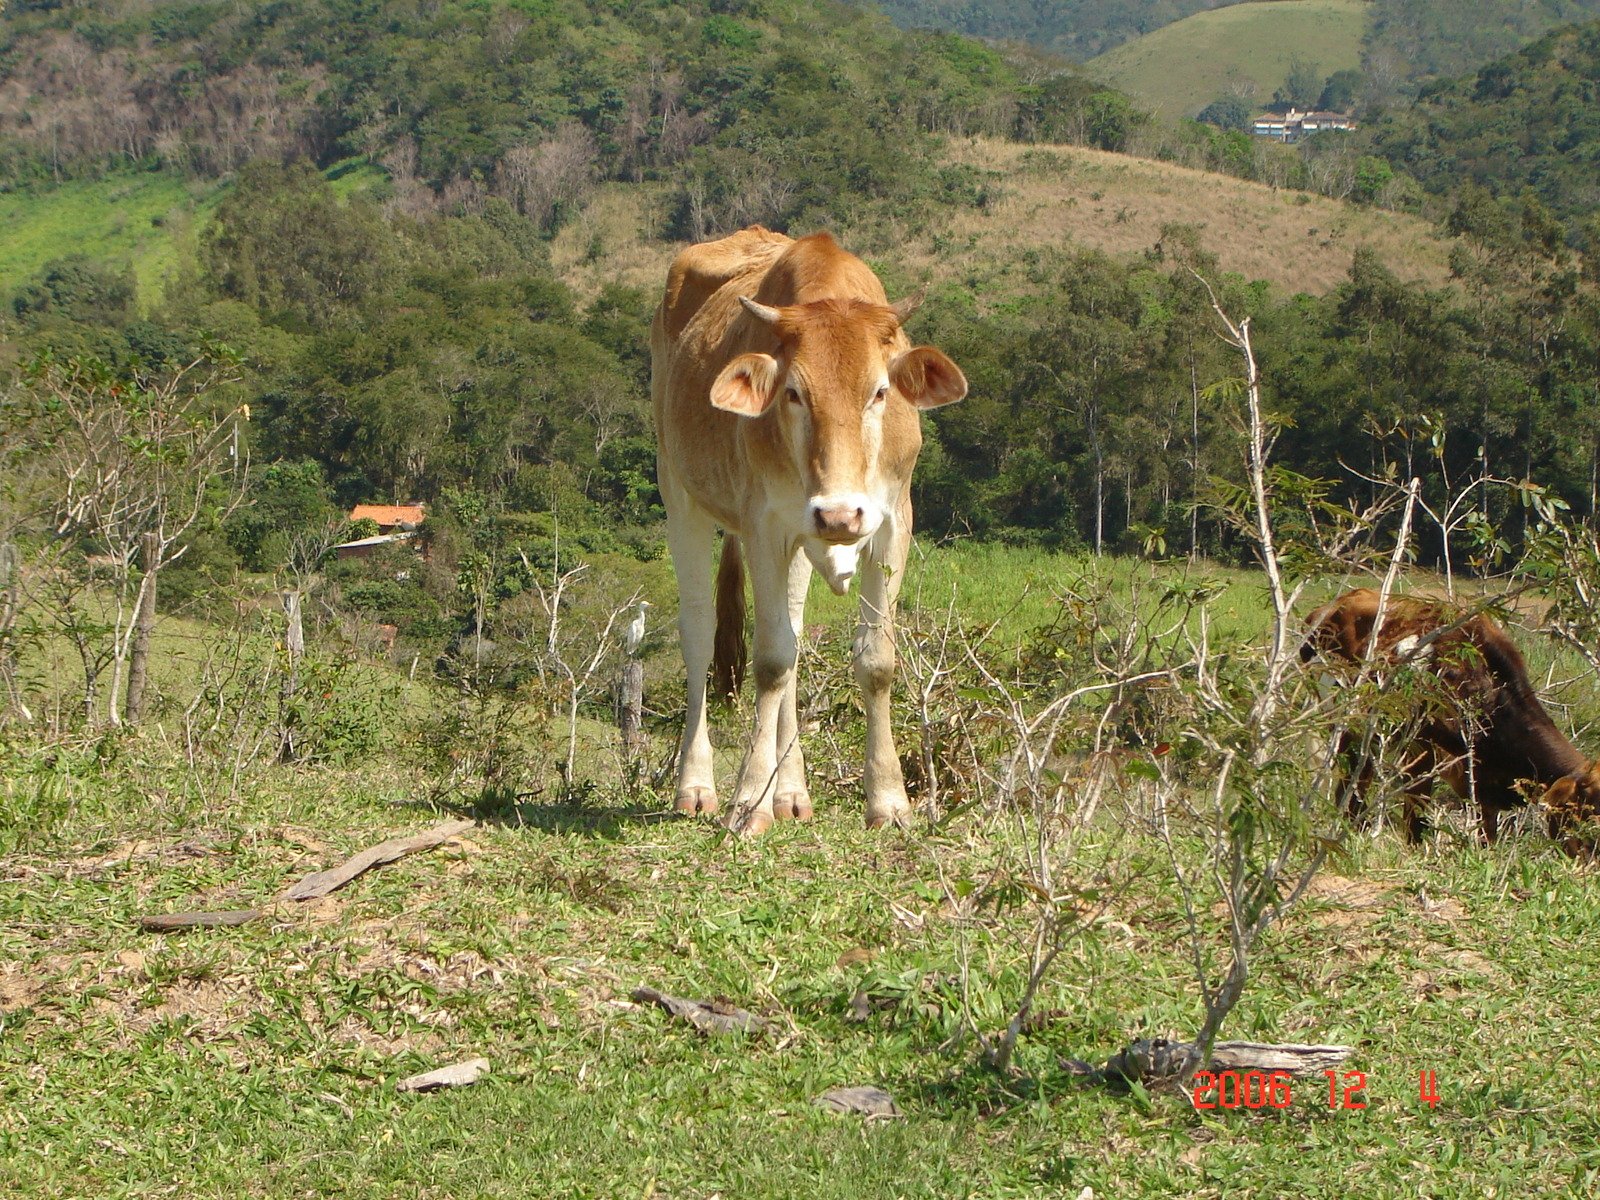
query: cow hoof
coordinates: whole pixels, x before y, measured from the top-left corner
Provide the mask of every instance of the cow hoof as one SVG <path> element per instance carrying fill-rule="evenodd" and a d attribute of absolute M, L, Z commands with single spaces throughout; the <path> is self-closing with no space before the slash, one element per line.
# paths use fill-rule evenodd
<path fill-rule="evenodd" d="M 867 827 L 872 830 L 889 827 L 901 829 L 910 829 L 912 812 L 908 803 L 867 812 Z"/>
<path fill-rule="evenodd" d="M 810 820 L 813 815 L 813 806 L 808 792 L 802 791 L 779 793 L 774 802 L 774 817 L 778 820 L 792 819 L 797 820 Z"/>
<path fill-rule="evenodd" d="M 689 787 L 680 791 L 675 801 L 675 811 L 687 815 L 714 815 L 718 809 L 718 803 L 715 793 L 711 788 L 701 787 Z"/>
<path fill-rule="evenodd" d="M 757 809 L 746 812 L 737 809 L 730 817 L 728 827 L 739 836 L 747 838 L 757 837 L 767 832 L 774 823 L 774 814 L 768 811 Z"/>

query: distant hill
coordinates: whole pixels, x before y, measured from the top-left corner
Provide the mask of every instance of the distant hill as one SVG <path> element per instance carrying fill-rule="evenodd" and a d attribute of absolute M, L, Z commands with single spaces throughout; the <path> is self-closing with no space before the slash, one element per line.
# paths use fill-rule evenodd
<path fill-rule="evenodd" d="M 860 0 L 863 4 L 880 9 L 902 27 L 935 29 L 984 38 L 1020 41 L 1080 62 L 1198 12 L 1222 7 L 1240 0 L 1017 0 L 1011 3 L 996 0 Z"/>
<path fill-rule="evenodd" d="M 1432 77 L 1460 75 L 1514 51 L 1557 26 L 1600 16 L 1599 0 L 1375 0 L 1367 49 L 1369 68 L 1401 80 L 1422 81 Z"/>
<path fill-rule="evenodd" d="M 1241 4 L 1195 14 L 1096 57 L 1086 64 L 1086 71 L 1167 117 L 1192 116 L 1225 92 L 1244 90 L 1259 104 L 1266 102 L 1283 82 L 1295 57 L 1314 64 L 1321 76 L 1361 66 L 1361 45 L 1372 7 L 1363 0 L 1270 0 Z"/>
<path fill-rule="evenodd" d="M 1003 178 L 997 199 L 979 209 L 965 210 L 873 256 L 874 263 L 902 284 L 956 285 L 970 292 L 981 311 L 991 299 L 1006 304 L 1030 290 L 1029 265 L 1042 251 L 1077 247 L 1118 255 L 1142 254 L 1157 244 L 1167 223 L 1193 224 L 1223 270 L 1270 283 L 1285 292 L 1328 293 L 1346 280 L 1357 247 L 1370 247 L 1398 278 L 1437 287 L 1449 281 L 1449 242 L 1424 219 L 1145 159 L 1071 146 L 1028 146 L 975 138 L 950 147 L 955 162 Z M 614 186 L 601 190 L 552 244 L 552 261 L 562 278 L 581 295 L 594 295 L 608 282 L 655 289 L 678 244 L 649 236 L 649 210 L 660 198 L 636 188 Z M 598 257 L 586 251 L 592 244 L 606 248 Z"/>
<path fill-rule="evenodd" d="M 1559 218 L 1575 223 L 1600 209 L 1600 21 L 1555 31 L 1519 52 L 1488 65 L 1471 75 L 1425 89 L 1414 107 L 1391 116 L 1374 130 L 1374 146 L 1393 163 L 1414 176 L 1436 195 L 1452 195 L 1465 184 L 1476 184 L 1501 197 L 1513 197 L 1530 187 Z"/>
<path fill-rule="evenodd" d="M 1364 66 L 1380 98 L 1408 94 L 1429 79 L 1459 75 L 1513 51 L 1554 28 L 1600 15 L 1600 0 L 1371 0 L 1363 47 Z M 863 6 L 879 8 L 903 27 L 952 31 L 983 38 L 1020 41 L 1083 63 L 1197 14 L 1238 5 L 1238 0 L 913 0 L 857 0 Z M 1272 88 L 1282 80 L 1284 69 L 1277 69 Z M 1336 69 L 1324 63 L 1324 75 Z M 1277 0 L 1286 6 L 1296 0 Z"/>

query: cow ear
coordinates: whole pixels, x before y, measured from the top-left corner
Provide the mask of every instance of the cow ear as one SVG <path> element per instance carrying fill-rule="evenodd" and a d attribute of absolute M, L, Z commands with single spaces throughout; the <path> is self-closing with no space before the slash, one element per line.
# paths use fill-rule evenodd
<path fill-rule="evenodd" d="M 940 351 L 930 346 L 918 346 L 897 356 L 889 366 L 890 377 L 896 389 L 918 409 L 931 409 L 958 401 L 967 394 L 967 381 L 957 365 Z"/>
<path fill-rule="evenodd" d="M 759 416 L 769 407 L 776 390 L 779 374 L 777 361 L 770 355 L 759 353 L 749 353 L 737 357 L 722 370 L 710 388 L 710 399 L 713 407 L 745 416 Z"/>
<path fill-rule="evenodd" d="M 1567 776 L 1558 780 L 1547 789 L 1541 799 L 1545 806 L 1556 811 L 1570 811 L 1574 808 L 1578 785 L 1574 777 Z"/>

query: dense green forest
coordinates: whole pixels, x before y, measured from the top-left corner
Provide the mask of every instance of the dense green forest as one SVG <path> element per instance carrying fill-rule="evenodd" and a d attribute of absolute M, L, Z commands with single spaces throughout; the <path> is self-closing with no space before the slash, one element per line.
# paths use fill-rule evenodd
<path fill-rule="evenodd" d="M 1085 61 L 1120 44 L 1201 11 L 1227 6 L 1240 0 L 1066 0 L 1026 0 L 1020 3 L 996 3 L 991 0 L 870 0 L 903 27 L 953 31 L 980 38 L 1020 41 L 1076 61 Z"/>
<path fill-rule="evenodd" d="M 1414 108 L 1393 114 L 1374 130 L 1374 149 L 1437 195 L 1452 195 L 1467 184 L 1487 189 L 1499 197 L 1515 197 L 1530 189 L 1557 217 L 1577 228 L 1600 209 L 1600 21 L 1555 31 L 1515 54 L 1486 65 L 1474 74 L 1425 87 Z"/>
<path fill-rule="evenodd" d="M 466 565 L 476 563 L 507 590 L 554 542 L 651 559 L 661 551 L 644 348 L 653 292 L 614 284 L 579 296 L 551 270 L 548 243 L 601 180 L 644 181 L 662 194 L 659 235 L 688 238 L 758 220 L 796 232 L 828 226 L 872 258 L 899 292 L 917 284 L 898 264 L 896 229 L 938 225 L 985 200 L 995 181 L 942 159 L 940 135 L 977 128 L 1020 138 L 1076 137 L 1114 148 L 1138 122 L 1125 100 L 1068 74 L 1025 85 L 999 55 L 957 36 L 897 34 L 883 19 L 838 5 L 348 4 L 288 1 L 256 10 L 224 5 L 102 7 L 98 26 L 56 8 L 27 7 L 7 25 L 6 87 L 32 89 L 4 118 L 10 177 L 48 204 L 52 176 L 120 170 L 225 174 L 232 181 L 166 297 L 154 304 L 117 264 L 64 256 L 15 288 L 3 316 L 7 358 L 46 374 L 70 362 L 105 364 L 82 379 L 153 381 L 223 343 L 240 359 L 218 402 L 247 404 L 254 477 L 246 506 L 197 535 L 182 570 L 163 574 L 174 596 L 234 570 L 278 571 L 291 557 L 293 537 L 359 500 L 430 500 L 438 544 L 428 575 L 400 585 L 390 575 L 357 592 L 375 618 L 445 637 Z M 1198 230 L 1173 226 L 1139 258 L 1040 251 L 1005 295 L 990 282 L 945 281 L 932 289 L 913 332 L 951 352 L 973 381 L 971 397 L 931 418 L 916 496 L 923 532 L 1101 549 L 1236 552 L 1206 501 L 1238 473 L 1237 419 L 1224 381 L 1240 371 L 1218 342 L 1203 275 L 1235 316 L 1250 315 L 1282 435 L 1281 463 L 1337 500 L 1358 497 L 1392 465 L 1433 477 L 1539 479 L 1583 511 L 1593 511 L 1600 463 L 1600 312 L 1549 206 L 1467 190 L 1441 208 L 1457 235 L 1454 287 L 1431 292 L 1401 282 L 1370 253 L 1358 253 L 1347 283 L 1323 298 L 1287 294 L 1219 272 Z M 44 435 L 26 378 L 5 392 L 8 448 Z M 382 183 L 341 198 L 330 179 L 348 159 L 381 165 Z M 1517 532 L 1516 490 L 1483 488 L 1487 516 Z"/>
<path fill-rule="evenodd" d="M 1455 77 L 1514 51 L 1557 26 L 1590 19 L 1600 13 L 1600 0 L 1475 0 L 1471 3 L 1451 3 L 1438 0 L 1375 0 L 1365 57 L 1369 71 L 1386 82 L 1417 84 L 1435 77 Z"/>

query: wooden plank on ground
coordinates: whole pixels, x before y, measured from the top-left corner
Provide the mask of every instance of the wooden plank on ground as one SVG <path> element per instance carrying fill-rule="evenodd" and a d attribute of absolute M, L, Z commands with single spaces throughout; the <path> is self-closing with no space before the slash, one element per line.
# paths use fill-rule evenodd
<path fill-rule="evenodd" d="M 397 1082 L 396 1089 L 401 1092 L 427 1092 L 445 1088 L 466 1086 L 474 1083 L 490 1072 L 490 1061 L 480 1057 L 406 1078 Z"/>
<path fill-rule="evenodd" d="M 225 927 L 242 925 L 260 918 L 265 914 L 261 909 L 161 914 L 138 917 L 141 928 L 153 932 L 169 932 L 202 927 Z"/>
<path fill-rule="evenodd" d="M 655 1004 L 679 1019 L 685 1020 L 704 1034 L 744 1033 L 758 1035 L 766 1031 L 766 1022 L 748 1011 L 721 1000 L 705 1001 L 672 996 L 647 986 L 641 986 L 631 994 L 634 1002 Z"/>
<path fill-rule="evenodd" d="M 434 848 L 473 827 L 474 821 L 458 820 L 445 823 L 425 832 L 407 837 L 393 838 L 361 852 L 339 866 L 308 875 L 282 893 L 282 900 L 300 901 L 321 897 L 329 894 L 375 866 L 394 861 L 413 853 Z"/>

